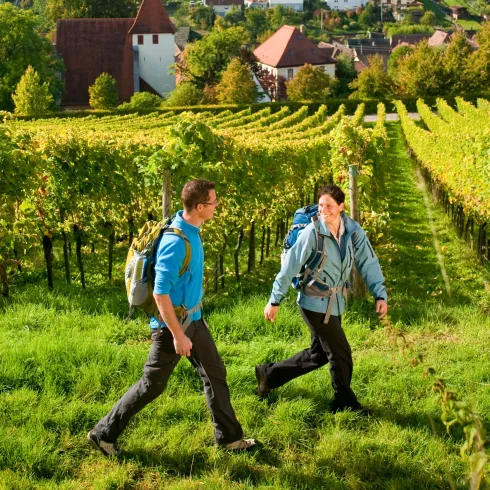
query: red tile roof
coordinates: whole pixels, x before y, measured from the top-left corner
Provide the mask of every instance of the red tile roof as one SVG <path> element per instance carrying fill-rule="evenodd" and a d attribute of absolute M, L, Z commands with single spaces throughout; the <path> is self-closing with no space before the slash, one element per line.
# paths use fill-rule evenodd
<path fill-rule="evenodd" d="M 161 1 L 162 0 L 143 0 L 134 23 L 130 29 L 128 34 L 149 34 L 176 33 L 176 28 L 172 23 Z"/>
<path fill-rule="evenodd" d="M 284 25 L 280 29 L 254 50 L 255 55 L 261 63 L 273 67 L 287 67 L 302 66 L 306 64 L 319 65 L 332 64 L 336 61 L 328 56 L 309 39 L 296 28 L 292 26 Z"/>
<path fill-rule="evenodd" d="M 128 100 L 134 92 L 132 43 L 128 31 L 135 19 L 63 19 L 57 21 L 56 47 L 63 59 L 65 67 L 65 80 L 66 88 L 62 104 L 87 104 L 89 99 L 88 88 L 102 72 L 107 72 L 117 80 L 120 100 Z"/>

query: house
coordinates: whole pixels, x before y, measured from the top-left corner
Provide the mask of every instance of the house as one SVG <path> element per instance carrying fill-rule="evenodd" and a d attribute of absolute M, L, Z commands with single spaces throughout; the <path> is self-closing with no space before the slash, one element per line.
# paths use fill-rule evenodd
<path fill-rule="evenodd" d="M 345 11 L 348 10 L 354 10 L 358 7 L 365 7 L 369 0 L 325 0 L 325 2 L 330 9 L 333 10 Z"/>
<path fill-rule="evenodd" d="M 284 25 L 264 42 L 255 49 L 254 53 L 258 61 L 262 68 L 274 74 L 276 78 L 281 76 L 287 79 L 292 79 L 303 65 L 310 64 L 324 71 L 334 78 L 335 74 L 335 65 L 336 61 L 325 53 L 322 49 L 317 47 L 305 34 L 293 26 Z"/>
<path fill-rule="evenodd" d="M 118 19 L 58 19 L 55 41 L 57 51 L 63 60 L 65 68 L 64 78 L 66 87 L 62 102 L 65 105 L 87 105 L 89 100 L 88 89 L 103 72 L 108 73 L 116 79 L 120 101 L 127 101 L 135 93 L 143 89 L 160 95 L 170 92 L 175 86 L 175 76 L 169 74 L 169 68 L 174 62 L 174 35 L 176 30 L 160 0 L 143 0 L 136 18 Z"/>
<path fill-rule="evenodd" d="M 446 45 L 450 42 L 450 33 L 444 31 L 438 30 L 437 29 L 429 39 L 428 41 L 428 45 L 431 46 L 436 47 Z"/>
<path fill-rule="evenodd" d="M 269 4 L 270 8 L 273 8 L 278 5 L 281 5 L 285 7 L 288 7 L 297 11 L 303 11 L 304 9 L 304 0 L 269 0 Z"/>
<path fill-rule="evenodd" d="M 451 11 L 451 15 L 454 20 L 459 20 L 466 19 L 470 18 L 466 7 L 460 6 L 450 6 L 449 9 Z"/>
<path fill-rule="evenodd" d="M 204 5 L 207 6 L 212 7 L 216 14 L 223 16 L 229 11 L 230 11 L 234 8 L 240 8 L 244 6 L 244 0 L 204 0 Z"/>
<path fill-rule="evenodd" d="M 245 0 L 245 3 L 246 7 L 251 8 L 260 8 L 264 9 L 268 8 L 268 0 Z"/>
<path fill-rule="evenodd" d="M 392 35 L 390 38 L 390 46 L 392 50 L 400 45 L 407 45 L 414 46 L 423 40 L 428 39 L 433 35 L 431 34 L 401 34 L 397 35 Z"/>

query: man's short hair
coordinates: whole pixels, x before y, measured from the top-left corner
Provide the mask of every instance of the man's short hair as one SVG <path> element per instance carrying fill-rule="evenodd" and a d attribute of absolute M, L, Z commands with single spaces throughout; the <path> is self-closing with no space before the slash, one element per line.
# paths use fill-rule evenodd
<path fill-rule="evenodd" d="M 196 208 L 197 204 L 202 203 L 207 203 L 209 195 L 209 191 L 215 189 L 215 184 L 214 182 L 202 179 L 196 179 L 190 181 L 185 184 L 181 195 L 181 199 L 185 210 L 189 212 Z"/>

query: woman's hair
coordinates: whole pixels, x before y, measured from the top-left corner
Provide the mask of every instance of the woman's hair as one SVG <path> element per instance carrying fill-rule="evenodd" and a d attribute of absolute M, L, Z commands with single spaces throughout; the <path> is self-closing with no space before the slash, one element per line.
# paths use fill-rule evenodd
<path fill-rule="evenodd" d="M 215 188 L 215 183 L 213 182 L 201 179 L 196 179 L 186 183 L 184 187 L 181 195 L 181 199 L 185 210 L 189 212 L 196 208 L 197 204 L 201 203 L 205 203 L 208 199 L 209 191 Z"/>
<path fill-rule="evenodd" d="M 332 197 L 339 205 L 345 202 L 345 193 L 337 186 L 333 184 L 329 184 L 320 189 L 319 196 L 318 195 L 319 198 L 324 195 L 328 195 Z"/>

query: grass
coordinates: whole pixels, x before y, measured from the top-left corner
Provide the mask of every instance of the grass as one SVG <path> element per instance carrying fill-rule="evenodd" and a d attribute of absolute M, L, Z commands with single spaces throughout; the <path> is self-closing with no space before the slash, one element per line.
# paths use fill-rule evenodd
<path fill-rule="evenodd" d="M 391 320 L 412 346 L 412 352 L 400 352 L 377 322 L 371 301 L 356 301 L 345 316 L 345 328 L 352 347 L 355 363 L 353 386 L 361 401 L 373 410 L 375 416 L 365 419 L 348 412 L 334 415 L 327 410 L 333 395 L 326 367 L 276 389 L 265 403 L 255 397 L 254 363 L 277 361 L 309 345 L 308 334 L 296 310 L 292 293 L 274 325 L 266 323 L 261 316 L 279 260 L 272 256 L 254 277 L 245 277 L 240 287 L 230 286 L 223 294 L 207 296 L 208 320 L 227 368 L 234 407 L 247 435 L 259 438 L 265 447 L 253 455 L 231 455 L 212 445 L 212 430 L 199 380 L 188 362 L 180 361 L 164 394 L 135 417 L 119 441 L 124 452 L 121 458 L 108 461 L 87 446 L 84 435 L 140 375 L 149 347 L 145 322 L 141 316 L 124 324 L 125 300 L 120 279 L 109 285 L 101 276 L 89 275 L 88 291 L 81 291 L 77 283 L 68 288 L 61 283 L 62 270 L 54 292 L 49 292 L 36 268 L 12 289 L 12 299 L 0 305 L 0 488 L 11 489 L 265 489 L 427 489 L 468 488 L 469 465 L 458 454 L 463 435 L 457 428 L 448 435 L 440 421 L 440 403 L 431 390 L 432 379 L 423 376 L 424 366 L 430 366 L 481 415 L 488 430 L 490 413 L 490 363 L 487 354 L 490 337 L 490 270 L 477 262 L 466 244 L 457 239 L 445 214 L 430 204 L 435 227 L 452 287 L 452 297 L 446 295 L 429 227 L 427 211 L 412 161 L 407 157 L 399 123 L 389 124 L 390 150 L 385 163 L 384 187 L 392 220 L 387 243 L 377 248 L 390 292 Z M 424 363 L 412 366 L 411 357 L 422 355 Z M 118 263 L 117 277 L 121 277 L 122 263 Z"/>
<path fill-rule="evenodd" d="M 474 20 L 458 20 L 457 23 L 459 25 L 464 29 L 467 30 L 480 30 L 482 29 L 482 25 L 478 22 Z"/>

